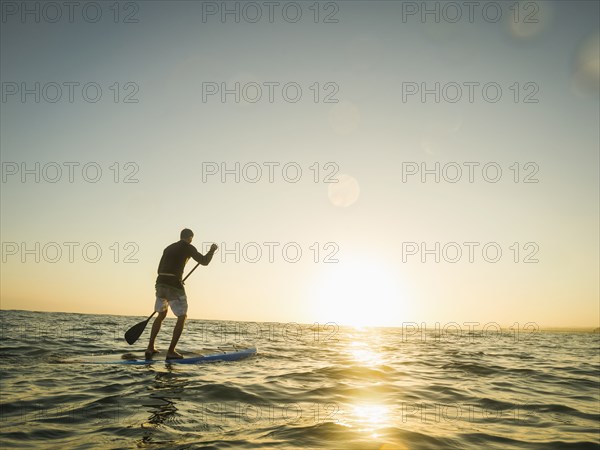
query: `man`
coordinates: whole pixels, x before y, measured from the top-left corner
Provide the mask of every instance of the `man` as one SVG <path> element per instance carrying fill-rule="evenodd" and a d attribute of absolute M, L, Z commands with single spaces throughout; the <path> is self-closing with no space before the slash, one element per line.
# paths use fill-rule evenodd
<path fill-rule="evenodd" d="M 146 358 L 150 359 L 152 355 L 159 352 L 154 345 L 156 337 L 161 327 L 162 322 L 166 316 L 169 305 L 177 318 L 172 339 L 165 359 L 179 359 L 184 357 L 175 350 L 187 316 L 187 299 L 182 280 L 184 268 L 190 257 L 199 263 L 205 266 L 209 264 L 217 248 L 217 244 L 212 244 L 209 251 L 206 255 L 202 255 L 191 243 L 194 235 L 190 229 L 183 229 L 180 234 L 180 241 L 172 244 L 165 248 L 158 267 L 158 276 L 156 280 L 156 294 L 155 311 L 159 313 L 153 324 L 149 344 L 145 354 Z"/>

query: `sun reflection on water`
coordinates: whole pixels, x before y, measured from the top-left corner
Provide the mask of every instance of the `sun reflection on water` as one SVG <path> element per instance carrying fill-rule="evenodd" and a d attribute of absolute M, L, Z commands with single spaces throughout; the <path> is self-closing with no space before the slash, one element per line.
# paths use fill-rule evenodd
<path fill-rule="evenodd" d="M 361 404 L 352 406 L 352 414 L 354 425 L 359 431 L 369 433 L 372 437 L 376 438 L 380 437 L 376 431 L 389 425 L 389 408 L 383 405 L 376 405 L 378 404 L 369 405 Z"/>
<path fill-rule="evenodd" d="M 356 403 L 348 405 L 343 424 L 365 434 L 369 439 L 380 440 L 385 439 L 384 433 L 380 430 L 393 426 L 390 407 L 371 398 L 365 402 Z M 357 335 L 348 343 L 347 350 L 349 357 L 356 365 L 365 367 L 374 368 L 383 365 L 384 362 L 381 353 L 374 348 L 377 338 L 373 330 L 361 328 L 355 328 Z M 372 382 L 378 383 L 377 379 Z"/>
<path fill-rule="evenodd" d="M 349 352 L 355 362 L 359 363 L 366 366 L 375 366 L 383 364 L 383 361 L 381 357 L 381 354 L 373 350 L 370 345 L 364 342 L 360 341 L 354 341 L 350 343 Z"/>
<path fill-rule="evenodd" d="M 380 449 L 392 450 L 407 450 L 408 447 L 401 443 L 397 442 L 393 443 L 391 442 L 383 443 L 386 439 L 386 434 L 385 429 L 393 426 L 393 421 L 392 412 L 389 407 L 383 404 L 371 403 L 361 403 L 350 406 L 344 425 L 354 429 L 360 433 L 364 433 L 367 438 L 382 442 Z"/>

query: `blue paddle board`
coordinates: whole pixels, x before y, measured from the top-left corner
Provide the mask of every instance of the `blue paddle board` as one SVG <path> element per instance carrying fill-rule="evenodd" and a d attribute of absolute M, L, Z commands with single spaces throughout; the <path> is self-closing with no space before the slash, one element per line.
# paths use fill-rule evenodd
<path fill-rule="evenodd" d="M 222 361 L 238 361 L 256 355 L 257 351 L 256 346 L 244 349 L 236 349 L 228 351 L 210 351 L 205 353 L 195 352 L 181 352 L 185 358 L 179 359 L 172 359 L 166 360 L 164 351 L 153 355 L 152 359 L 146 359 L 143 354 L 127 353 L 121 356 L 121 359 L 115 359 L 117 355 L 100 355 L 77 359 L 71 362 L 86 364 L 108 364 L 141 365 L 158 363 L 189 364 L 198 364 Z"/>

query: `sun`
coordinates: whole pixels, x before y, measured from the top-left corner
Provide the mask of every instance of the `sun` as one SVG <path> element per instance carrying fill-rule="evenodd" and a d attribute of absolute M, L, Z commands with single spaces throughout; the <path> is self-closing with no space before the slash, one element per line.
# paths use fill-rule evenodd
<path fill-rule="evenodd" d="M 358 327 L 375 326 L 396 326 L 408 320 L 407 315 L 410 300 L 401 279 L 400 274 L 395 272 L 382 262 L 376 262 L 363 258 L 357 258 L 351 261 L 344 260 L 324 268 L 315 284 L 311 299 L 313 307 L 313 313 L 319 320 Z"/>

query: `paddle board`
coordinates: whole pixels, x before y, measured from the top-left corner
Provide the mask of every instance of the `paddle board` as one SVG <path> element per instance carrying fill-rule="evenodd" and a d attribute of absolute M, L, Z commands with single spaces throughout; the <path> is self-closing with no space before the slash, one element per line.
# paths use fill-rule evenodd
<path fill-rule="evenodd" d="M 71 362 L 86 364 L 114 364 L 137 365 L 160 363 L 187 364 L 198 364 L 221 361 L 235 361 L 247 358 L 256 355 L 257 351 L 256 347 L 241 349 L 237 349 L 225 351 L 189 352 L 182 352 L 184 359 L 173 359 L 165 360 L 166 353 L 163 352 L 153 355 L 152 359 L 146 359 L 144 354 L 128 353 L 122 355 L 120 359 L 116 359 L 118 355 L 98 355 L 79 358 Z"/>

